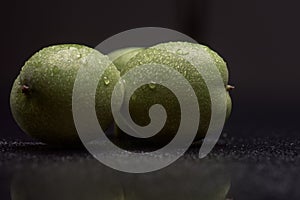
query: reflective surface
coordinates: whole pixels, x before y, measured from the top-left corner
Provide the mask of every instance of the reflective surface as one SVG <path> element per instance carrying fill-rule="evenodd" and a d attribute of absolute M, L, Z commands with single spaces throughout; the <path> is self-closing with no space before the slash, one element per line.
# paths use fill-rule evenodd
<path fill-rule="evenodd" d="M 195 144 L 185 156 L 170 166 L 159 171 L 143 174 L 131 174 L 115 171 L 103 165 L 93 158 L 85 150 L 69 150 L 53 148 L 39 143 L 31 142 L 0 141 L 1 154 L 0 169 L 1 199 L 25 200 L 46 199 L 73 199 L 121 199 L 204 199 L 300 199 L 300 193 L 298 189 L 300 183 L 300 162 L 299 151 L 300 143 L 298 139 L 292 138 L 288 139 L 276 138 L 244 139 L 223 137 L 213 151 L 206 159 L 198 160 L 197 155 L 199 144 Z"/>

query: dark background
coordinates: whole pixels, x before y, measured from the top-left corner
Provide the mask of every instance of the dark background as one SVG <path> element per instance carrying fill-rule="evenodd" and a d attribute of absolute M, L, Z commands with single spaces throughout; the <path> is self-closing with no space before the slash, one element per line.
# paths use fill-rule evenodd
<path fill-rule="evenodd" d="M 178 30 L 211 47 L 222 55 L 227 62 L 230 72 L 230 83 L 237 87 L 232 93 L 234 107 L 232 116 L 224 130 L 229 134 L 236 136 L 295 136 L 299 135 L 298 126 L 300 107 L 300 85 L 299 74 L 300 70 L 299 39 L 300 31 L 299 24 L 300 14 L 299 10 L 300 2 L 296 1 L 254 0 L 250 1 L 230 0 L 223 1 L 213 0 L 193 0 L 188 1 L 160 0 L 142 1 L 138 0 L 126 1 L 61 1 L 57 0 L 47 1 L 17 1 L 2 2 L 1 23 L 1 33 L 2 43 L 1 48 L 0 89 L 1 93 L 0 112 L 0 138 L 26 138 L 12 118 L 9 107 L 9 94 L 13 82 L 23 64 L 34 52 L 48 45 L 63 43 L 76 43 L 83 44 L 93 47 L 107 38 L 122 31 L 139 27 L 152 26 L 163 27 Z"/>

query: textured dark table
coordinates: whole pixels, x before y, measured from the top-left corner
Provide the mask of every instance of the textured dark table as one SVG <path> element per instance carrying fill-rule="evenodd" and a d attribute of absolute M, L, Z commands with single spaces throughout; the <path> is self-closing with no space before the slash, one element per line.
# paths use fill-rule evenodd
<path fill-rule="evenodd" d="M 100 199 L 230 199 L 296 199 L 300 199 L 300 153 L 300 139 L 296 137 L 283 138 L 277 137 L 251 138 L 235 138 L 223 135 L 214 149 L 205 159 L 199 160 L 197 156 L 199 145 L 193 145 L 183 158 L 172 165 L 158 172 L 144 174 L 128 174 L 115 171 L 104 166 L 97 161 L 87 152 L 83 150 L 70 150 L 54 148 L 35 142 L 13 141 L 0 140 L 0 196 L 2 200 L 11 199 L 28 199 L 32 200 L 39 199 L 95 199 L 101 197 Z"/>

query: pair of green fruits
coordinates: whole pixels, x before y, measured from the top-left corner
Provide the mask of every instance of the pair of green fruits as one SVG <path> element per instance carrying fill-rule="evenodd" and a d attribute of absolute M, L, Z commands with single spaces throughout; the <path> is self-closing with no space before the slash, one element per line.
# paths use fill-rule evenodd
<path fill-rule="evenodd" d="M 108 58 L 94 49 L 82 45 L 72 44 L 64 44 L 47 47 L 37 52 L 25 63 L 20 72 L 13 85 L 10 98 L 11 111 L 16 121 L 23 131 L 44 143 L 56 145 L 77 145 L 81 144 L 75 126 L 72 113 L 72 92 L 78 69 L 87 65 L 87 59 L 91 56 L 98 61 L 100 67 L 106 67 L 101 65 L 103 59 Z M 109 129 L 113 122 L 113 118 L 111 110 L 111 98 L 114 87 L 122 75 L 126 74 L 131 69 L 139 65 L 148 64 L 161 64 L 175 69 L 185 77 L 189 82 L 194 90 L 198 100 L 199 108 L 201 109 L 199 127 L 195 141 L 204 137 L 209 125 L 211 114 L 211 103 L 208 89 L 203 79 L 193 65 L 188 61 L 190 59 L 207 59 L 199 57 L 195 58 L 191 55 L 189 59 L 183 59 L 175 53 L 181 51 L 187 52 L 196 51 L 202 48 L 211 56 L 220 73 L 216 74 L 215 77 L 221 75 L 226 90 L 231 88 L 228 84 L 228 70 L 225 62 L 218 54 L 207 47 L 202 45 L 184 42 L 170 42 L 156 45 L 149 48 L 129 48 L 118 50 L 107 55 L 113 62 L 105 71 L 98 84 L 95 99 L 95 108 L 99 122 L 103 130 Z M 150 87 L 145 85 L 137 89 L 130 100 L 129 108 L 130 114 L 134 122 L 141 126 L 147 125 L 150 121 L 148 114 L 149 108 L 155 104 L 161 104 L 166 110 L 168 117 L 164 128 L 155 136 L 151 139 L 155 143 L 170 140 L 176 132 L 180 123 L 180 106 L 176 98 L 172 92 L 163 86 L 156 84 Z M 224 100 L 227 104 L 227 119 L 231 111 L 231 101 L 229 93 Z M 130 142 L 130 137 L 124 137 L 125 142 Z M 121 131 L 117 131 L 116 137 L 121 136 Z"/>

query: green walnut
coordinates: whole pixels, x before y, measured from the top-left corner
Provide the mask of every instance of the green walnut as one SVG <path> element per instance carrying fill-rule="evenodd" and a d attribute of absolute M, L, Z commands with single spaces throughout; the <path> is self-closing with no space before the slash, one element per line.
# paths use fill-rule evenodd
<path fill-rule="evenodd" d="M 25 64 L 13 85 L 10 98 L 10 104 L 12 113 L 17 123 L 24 132 L 45 143 L 57 145 L 76 145 L 81 144 L 74 124 L 72 112 L 72 92 L 78 69 L 87 66 L 87 59 L 93 58 L 99 64 L 99 68 L 104 67 L 102 61 L 108 57 L 93 49 L 82 45 L 72 44 L 64 44 L 60 45 L 56 45 L 44 48 L 33 55 Z M 117 81 L 120 79 L 120 73 L 112 63 L 105 71 L 98 84 L 95 98 L 96 102 L 95 107 L 99 122 L 103 130 L 108 128 L 113 121 L 110 104 L 111 94 Z"/>
<path fill-rule="evenodd" d="M 175 69 L 187 79 L 194 90 L 197 97 L 201 115 L 196 140 L 198 140 L 205 137 L 210 122 L 211 114 L 211 102 L 208 89 L 201 75 L 193 65 L 188 60 L 197 60 L 209 59 L 206 57 L 196 57 L 197 54 L 191 52 L 203 50 L 209 54 L 218 69 L 218 73 L 214 76 L 221 76 L 224 84 L 220 86 L 225 88 L 228 91 L 233 87 L 228 85 L 228 70 L 225 61 L 215 52 L 209 48 L 203 45 L 184 42 L 170 42 L 156 45 L 150 48 L 141 51 L 127 62 L 126 66 L 121 71 L 121 76 L 127 73 L 131 69 L 137 66 L 149 64 L 161 64 Z M 180 114 L 180 105 L 175 95 L 168 89 L 161 85 L 153 83 L 142 86 L 136 90 L 130 99 L 129 106 L 129 111 L 134 122 L 141 126 L 146 126 L 151 122 L 148 113 L 151 106 L 155 104 L 161 104 L 166 110 L 168 117 L 164 127 L 158 134 L 148 139 L 153 143 L 158 144 L 162 142 L 165 143 L 171 140 L 175 136 L 179 126 L 181 117 Z M 228 93 L 224 99 L 227 105 L 227 110 L 226 117 L 228 118 L 230 114 L 232 105 L 230 97 Z"/>

